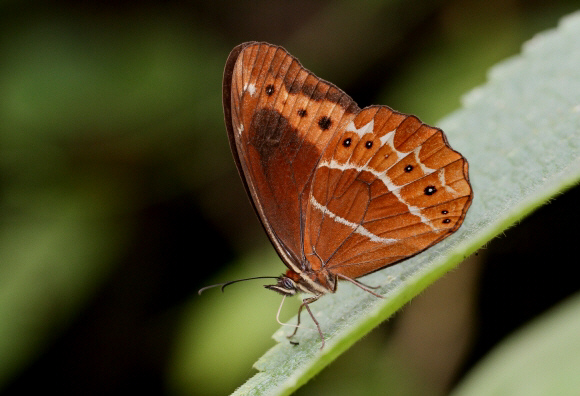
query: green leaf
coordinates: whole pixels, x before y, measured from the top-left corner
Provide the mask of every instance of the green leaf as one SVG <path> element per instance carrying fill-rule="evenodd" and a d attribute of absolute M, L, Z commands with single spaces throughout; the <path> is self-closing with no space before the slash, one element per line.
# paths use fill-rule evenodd
<path fill-rule="evenodd" d="M 510 337 L 497 347 L 475 367 L 454 392 L 452 396 L 503 395 L 515 396 L 522 395 L 530 396 L 539 395 L 576 395 L 580 386 L 580 377 L 578 373 L 580 369 L 580 293 L 571 298 Z"/>
<path fill-rule="evenodd" d="M 259 372 L 236 391 L 234 395 L 287 395 L 302 385 L 353 344 L 416 295 L 492 238 L 554 196 L 577 182 L 580 177 L 580 33 L 580 14 L 574 14 L 563 21 L 558 29 L 538 35 L 524 45 L 522 54 L 503 62 L 491 70 L 488 83 L 466 95 L 463 108 L 442 121 L 440 125 L 446 132 L 452 147 L 463 153 L 470 163 L 470 176 L 475 193 L 475 199 L 464 224 L 457 233 L 425 253 L 403 263 L 363 278 L 364 283 L 381 286 L 380 291 L 387 299 L 380 300 L 352 285 L 341 283 L 337 294 L 326 296 L 311 307 L 325 334 L 327 345 L 322 351 L 317 331 L 299 330 L 296 340 L 301 345 L 294 347 L 283 337 L 293 329 L 284 328 L 275 333 L 274 338 L 280 342 L 254 364 Z M 305 326 L 313 328 L 313 324 L 307 320 Z"/>

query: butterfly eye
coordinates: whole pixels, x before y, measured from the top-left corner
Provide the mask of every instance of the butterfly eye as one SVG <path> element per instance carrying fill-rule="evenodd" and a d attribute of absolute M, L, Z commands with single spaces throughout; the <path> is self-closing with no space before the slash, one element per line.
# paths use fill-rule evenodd
<path fill-rule="evenodd" d="M 413 170 L 413 166 L 411 165 L 407 165 L 404 170 L 406 171 L 404 172 L 408 172 L 407 173 L 412 171 Z"/>
<path fill-rule="evenodd" d="M 449 213 L 447 210 L 442 210 L 442 212 L 441 213 L 445 215 Z"/>
<path fill-rule="evenodd" d="M 451 222 L 451 220 L 449 219 L 444 219 L 442 222 L 442 223 L 447 224 Z"/>
<path fill-rule="evenodd" d="M 295 288 L 294 286 L 294 282 L 290 279 L 287 277 L 283 277 L 281 280 L 281 286 L 282 286 L 286 289 L 291 290 Z"/>
<path fill-rule="evenodd" d="M 365 147 L 368 149 L 369 149 L 373 146 L 373 142 L 372 141 L 368 141 L 365 143 Z"/>
<path fill-rule="evenodd" d="M 343 146 L 345 147 L 349 147 L 351 145 L 352 139 L 350 138 L 348 138 L 343 141 Z"/>

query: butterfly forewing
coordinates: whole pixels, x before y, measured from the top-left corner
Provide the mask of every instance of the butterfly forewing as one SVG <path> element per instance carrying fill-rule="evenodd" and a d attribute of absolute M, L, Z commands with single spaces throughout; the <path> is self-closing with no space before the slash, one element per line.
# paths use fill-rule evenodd
<path fill-rule="evenodd" d="M 224 73 L 224 110 L 231 147 L 244 183 L 262 223 L 283 261 L 295 271 L 300 271 L 299 263 L 303 261 L 303 232 L 304 220 L 312 179 L 318 163 L 331 138 L 353 118 L 359 109 L 350 97 L 333 85 L 318 78 L 302 67 L 297 60 L 280 47 L 264 43 L 245 43 L 235 48 L 230 55 Z"/>
<path fill-rule="evenodd" d="M 460 154 L 449 147 L 442 132 L 420 122 L 416 117 L 403 115 L 383 106 L 374 106 L 362 110 L 344 130 L 337 134 L 324 152 L 313 179 L 306 224 L 309 239 L 305 243 L 306 257 L 316 257 L 312 267 L 319 266 L 334 274 L 341 274 L 354 278 L 364 275 L 417 254 L 448 236 L 459 227 L 471 202 L 472 192 L 468 180 L 467 163 Z"/>

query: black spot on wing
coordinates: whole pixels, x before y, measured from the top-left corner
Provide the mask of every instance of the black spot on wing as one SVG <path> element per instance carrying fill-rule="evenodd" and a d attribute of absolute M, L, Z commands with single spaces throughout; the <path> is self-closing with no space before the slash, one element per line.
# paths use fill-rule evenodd
<path fill-rule="evenodd" d="M 319 119 L 318 123 L 319 127 L 323 130 L 327 130 L 331 127 L 332 123 L 332 121 L 329 117 L 325 116 L 323 116 Z"/>

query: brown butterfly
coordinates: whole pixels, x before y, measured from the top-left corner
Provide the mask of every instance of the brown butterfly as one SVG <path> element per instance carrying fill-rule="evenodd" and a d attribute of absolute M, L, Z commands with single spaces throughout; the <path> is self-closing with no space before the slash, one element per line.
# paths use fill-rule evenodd
<path fill-rule="evenodd" d="M 352 99 L 336 86 L 315 76 L 283 48 L 266 43 L 248 42 L 233 48 L 226 63 L 223 81 L 223 104 L 229 141 L 238 170 L 260 220 L 278 254 L 288 269 L 284 275 L 277 277 L 277 284 L 264 286 L 287 297 L 303 291 L 313 296 L 304 299 L 299 311 L 305 306 L 317 326 L 324 346 L 324 336 L 308 305 L 325 294 L 336 292 L 337 280 L 347 280 L 375 295 L 381 297 L 355 279 L 412 257 L 449 236 L 461 226 L 473 197 L 468 175 L 468 163 L 462 155 L 450 148 L 443 131 L 422 123 L 417 117 L 399 113 L 386 106 L 369 106 L 361 110 Z M 225 287 L 233 282 L 213 286 Z"/>

